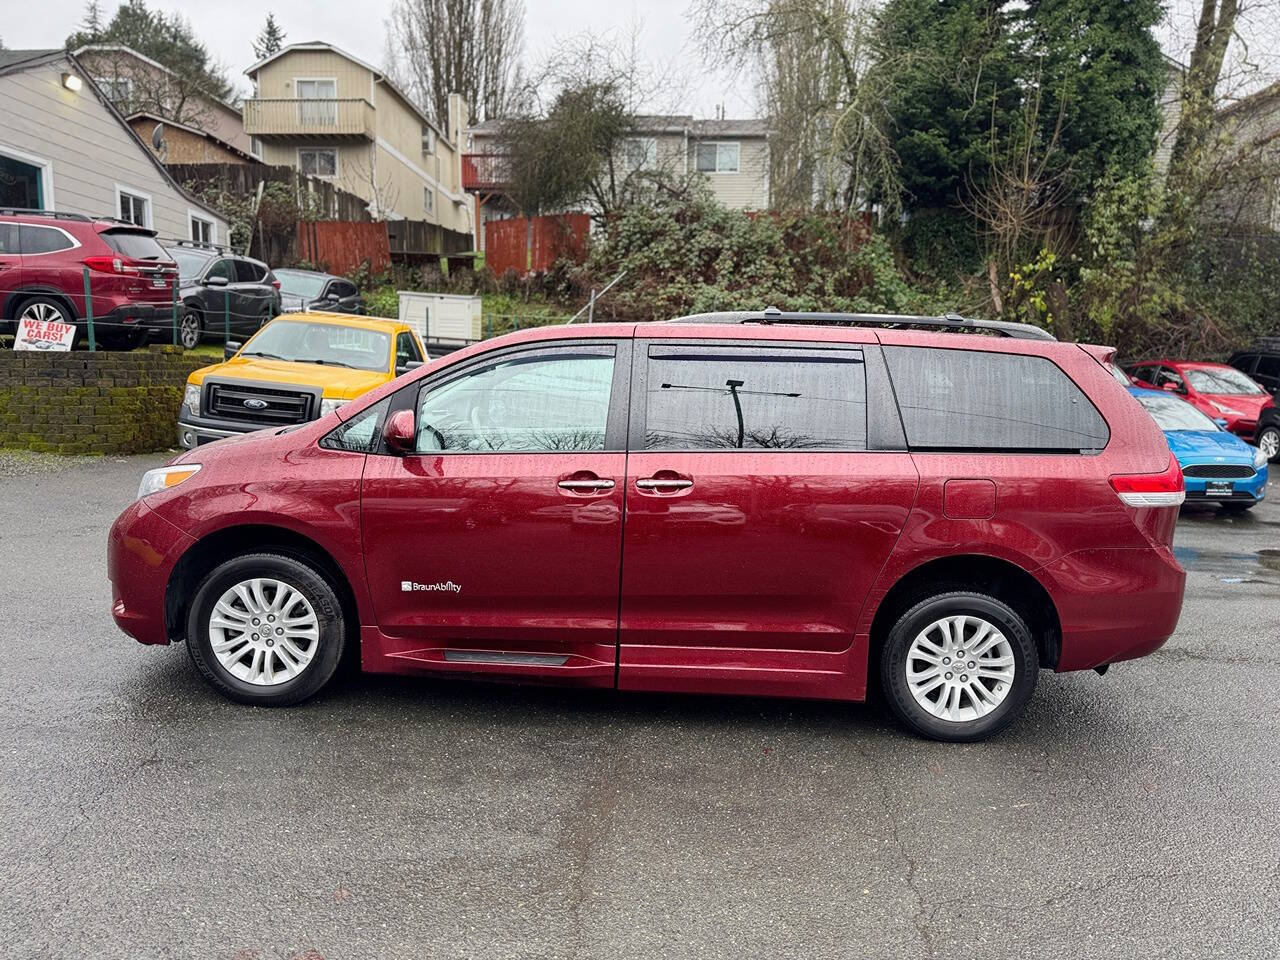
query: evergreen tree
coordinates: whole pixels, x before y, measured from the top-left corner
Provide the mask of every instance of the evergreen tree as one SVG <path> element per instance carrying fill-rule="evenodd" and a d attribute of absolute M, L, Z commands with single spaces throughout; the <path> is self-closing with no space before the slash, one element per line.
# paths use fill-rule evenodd
<path fill-rule="evenodd" d="M 278 52 L 282 49 L 286 35 L 275 20 L 273 13 L 268 12 L 263 28 L 252 45 L 256 60 L 261 60 Z"/>

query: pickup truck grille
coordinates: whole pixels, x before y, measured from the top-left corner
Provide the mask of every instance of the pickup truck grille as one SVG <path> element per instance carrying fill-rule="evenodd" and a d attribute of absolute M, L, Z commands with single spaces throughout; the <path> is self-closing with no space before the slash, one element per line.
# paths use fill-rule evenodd
<path fill-rule="evenodd" d="M 1251 466 L 1243 465 L 1219 464 L 1201 464 L 1188 466 L 1183 470 L 1184 476 L 1196 478 L 1217 479 L 1230 479 L 1251 478 L 1255 475 L 1255 471 Z"/>
<path fill-rule="evenodd" d="M 203 408 L 210 417 L 255 424 L 264 427 L 302 423 L 316 418 L 319 411 L 312 406 L 317 402 L 312 393 L 292 390 L 213 381 L 206 385 Z"/>

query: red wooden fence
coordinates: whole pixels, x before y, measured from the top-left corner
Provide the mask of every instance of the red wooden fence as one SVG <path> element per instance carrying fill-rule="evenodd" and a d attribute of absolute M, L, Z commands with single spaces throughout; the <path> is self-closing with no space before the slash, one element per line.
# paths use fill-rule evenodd
<path fill-rule="evenodd" d="M 531 271 L 538 272 L 547 270 L 559 259 L 568 259 L 578 263 L 585 259 L 591 217 L 582 213 L 533 217 Z M 485 262 L 495 274 L 501 274 L 510 269 L 522 274 L 526 273 L 526 234 L 529 221 L 524 218 L 490 221 L 485 224 Z"/>
<path fill-rule="evenodd" d="M 347 274 L 357 269 L 363 261 L 368 261 L 372 272 L 379 273 L 387 269 L 391 261 L 387 224 L 379 222 L 322 221 L 303 221 L 298 224 L 298 258 L 332 273 Z"/>

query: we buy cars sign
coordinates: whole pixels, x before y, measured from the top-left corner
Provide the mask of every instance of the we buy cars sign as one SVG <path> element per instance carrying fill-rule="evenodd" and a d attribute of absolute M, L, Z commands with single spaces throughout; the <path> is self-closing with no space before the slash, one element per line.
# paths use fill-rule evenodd
<path fill-rule="evenodd" d="M 67 351 L 71 349 L 75 334 L 75 326 L 71 324 L 23 318 L 19 323 L 14 342 L 13 350 L 30 350 Z"/>

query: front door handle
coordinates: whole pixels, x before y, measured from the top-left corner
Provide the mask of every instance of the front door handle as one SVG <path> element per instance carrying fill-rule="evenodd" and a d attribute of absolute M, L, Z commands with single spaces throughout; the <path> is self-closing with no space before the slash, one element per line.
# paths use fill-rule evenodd
<path fill-rule="evenodd" d="M 593 479 L 568 479 L 559 481 L 558 486 L 562 489 L 574 491 L 586 491 L 612 489 L 616 483 L 611 479 L 595 478 Z"/>
<path fill-rule="evenodd" d="M 693 486 L 693 481 L 685 478 L 669 478 L 651 477 L 636 480 L 636 488 L 650 490 L 671 490 L 688 488 Z"/>

